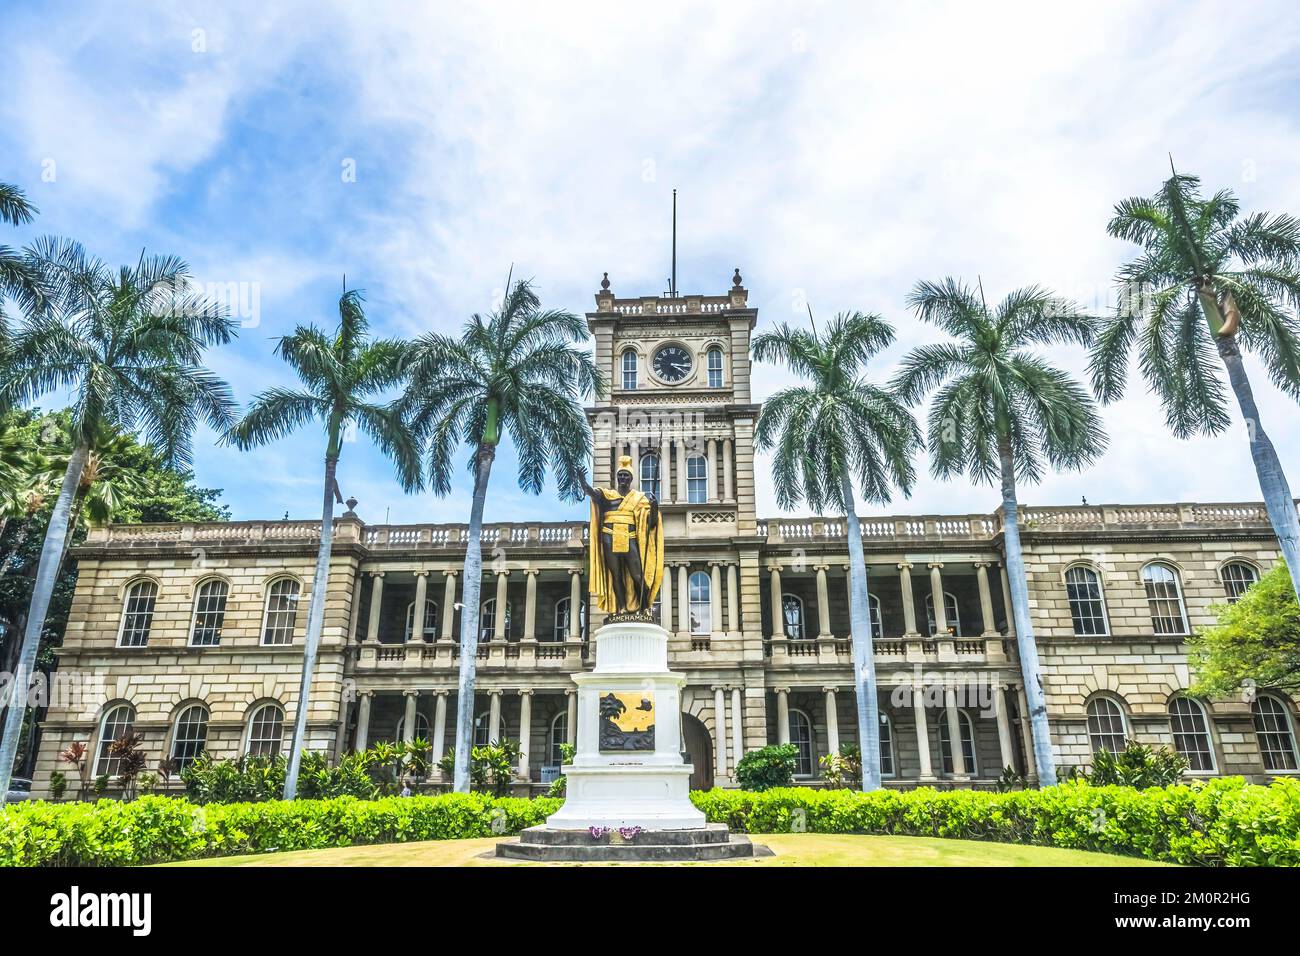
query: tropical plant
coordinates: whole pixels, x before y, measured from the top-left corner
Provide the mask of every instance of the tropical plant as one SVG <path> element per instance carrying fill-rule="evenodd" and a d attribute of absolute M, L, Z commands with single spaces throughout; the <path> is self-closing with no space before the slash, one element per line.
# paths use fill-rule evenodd
<path fill-rule="evenodd" d="M 40 273 L 49 295 L 39 312 L 31 314 L 15 338 L 8 365 L 0 373 L 0 409 L 16 403 L 29 404 L 48 392 L 61 389 L 72 393 L 73 446 L 45 535 L 13 686 L 25 688 L 33 668 L 70 525 L 72 505 L 96 437 L 105 424 L 127 433 L 141 428 L 164 460 L 172 464 L 188 464 L 193 432 L 201 421 L 223 432 L 231 426 L 234 403 L 227 385 L 201 365 L 206 348 L 231 341 L 237 329 L 220 306 L 192 288 L 188 266 L 177 257 L 141 255 L 136 264 L 114 271 L 73 241 L 39 239 L 28 252 L 27 262 Z M 8 790 L 26 708 L 20 704 L 8 707 L 0 751 L 0 800 Z"/>
<path fill-rule="evenodd" d="M 1072 304 L 1036 286 L 1014 290 L 993 309 L 988 308 L 982 293 L 948 277 L 941 283 L 918 282 L 908 301 L 920 318 L 941 328 L 958 341 L 920 346 L 905 356 L 893 383 L 901 397 L 912 404 L 934 389 L 927 427 L 932 473 L 946 480 L 966 474 L 977 483 L 1001 483 L 1005 557 L 1016 637 L 1029 713 L 1039 783 L 1047 787 L 1055 783 L 1055 765 L 1035 643 L 1019 530 L 1017 482 L 1039 482 L 1047 465 L 1055 469 L 1080 469 L 1100 456 L 1106 443 L 1101 421 L 1087 389 L 1033 350 L 1060 344 L 1090 344 L 1095 322 Z"/>
<path fill-rule="evenodd" d="M 117 761 L 119 785 L 123 788 L 124 797 L 128 800 L 134 798 L 137 779 L 147 766 L 147 755 L 143 749 L 143 734 L 139 732 L 130 732 L 109 743 L 108 754 Z"/>
<path fill-rule="evenodd" d="M 1094 754 L 1091 772 L 1087 778 L 1092 786 L 1120 785 L 1143 789 L 1149 787 L 1165 787 L 1177 784 L 1188 767 L 1188 760 L 1182 755 L 1166 747 L 1153 748 L 1128 740 L 1123 751 L 1115 753 L 1103 748 Z"/>
<path fill-rule="evenodd" d="M 425 738 L 417 737 L 406 743 L 406 769 L 414 778 L 421 779 L 427 777 L 431 768 L 430 756 L 433 745 Z"/>
<path fill-rule="evenodd" d="M 6 245 L 0 243 L 0 355 L 2 355 L 8 339 L 9 321 L 4 309 L 6 296 L 13 296 L 28 313 L 43 307 L 45 294 L 39 271 L 23 255 Z M 0 222 L 16 226 L 31 222 L 38 211 L 20 188 L 12 184 L 0 182 Z"/>
<path fill-rule="evenodd" d="M 921 445 L 920 432 L 909 410 L 888 391 L 869 382 L 863 374 L 870 359 L 894 340 L 894 329 L 878 316 L 857 312 L 837 314 L 824 333 L 796 329 L 784 324 L 754 337 L 751 349 L 756 360 L 783 363 L 809 384 L 782 389 L 766 401 L 755 428 L 755 446 L 764 451 L 775 449 L 772 465 L 777 502 L 784 509 L 803 502 L 818 512 L 828 507 L 846 515 L 851 584 L 850 616 L 859 738 L 862 746 L 862 788 L 869 791 L 880 787 L 879 717 L 866 564 L 854 487 L 857 483 L 866 502 L 887 504 L 895 487 L 908 495 L 915 479 L 912 457 Z"/>
<path fill-rule="evenodd" d="M 1188 659 L 1193 678 L 1190 690 L 1194 696 L 1221 697 L 1237 694 L 1250 685 L 1279 689 L 1290 693 L 1300 690 L 1300 607 L 1287 568 L 1280 562 L 1247 589 L 1235 603 L 1211 606 L 1209 611 L 1217 615 L 1216 625 L 1197 631 L 1187 642 Z"/>
<path fill-rule="evenodd" d="M 364 431 L 395 464 L 400 482 L 408 491 L 420 485 L 418 447 L 393 407 L 375 401 L 386 390 L 398 386 L 403 379 L 407 345 L 399 341 L 370 338 L 360 290 L 345 291 L 338 302 L 339 322 L 332 336 L 314 325 L 298 326 L 292 334 L 279 338 L 275 351 L 295 372 L 307 389 L 271 388 L 258 396 L 226 439 L 246 450 L 281 438 L 313 420 L 324 424 L 326 442 L 320 539 L 309 607 L 299 694 L 289 752 L 284 799 L 295 798 L 305 736 L 311 686 L 322 630 L 331 555 L 335 503 L 343 503 L 336 476 L 345 431 L 354 426 Z"/>
<path fill-rule="evenodd" d="M 798 756 L 798 749 L 795 744 L 787 743 L 766 746 L 749 751 L 743 755 L 736 765 L 736 775 L 739 786 L 745 791 L 762 791 L 778 787 L 787 787 L 792 784 Z"/>
<path fill-rule="evenodd" d="M 584 320 L 566 311 L 544 309 L 529 281 L 521 280 L 507 287 L 503 303 L 487 317 L 474 313 L 458 338 L 431 332 L 413 342 L 410 381 L 403 403 L 404 414 L 424 444 L 428 479 L 437 495 L 449 494 L 457 450 L 462 443 L 469 444 L 473 490 L 463 575 L 459 681 L 454 759 L 454 790 L 469 791 L 482 569 L 481 531 L 488 485 L 498 445 L 508 434 L 518 458 L 519 488 L 537 495 L 552 470 L 561 497 L 571 501 L 582 495 L 576 475 L 590 448 L 590 429 L 580 400 L 605 390 L 605 378 L 588 353 L 578 346 L 588 338 Z"/>
<path fill-rule="evenodd" d="M 1122 305 L 1097 338 L 1090 365 L 1095 392 L 1104 403 L 1118 400 L 1124 393 L 1130 352 L 1136 344 L 1142 375 L 1164 405 L 1167 425 L 1177 437 L 1221 434 L 1231 423 L 1221 376 L 1212 359 L 1217 351 L 1246 425 L 1251 454 L 1271 523 L 1290 571 L 1293 589 L 1300 596 L 1300 521 L 1284 471 L 1262 421 L 1242 357 L 1243 347 L 1263 365 L 1274 385 L 1295 400 L 1300 397 L 1300 219 L 1284 214 L 1253 213 L 1242 217 L 1237 199 L 1228 189 L 1203 198 L 1199 178 L 1174 172 L 1154 197 L 1133 197 L 1119 203 L 1107 228 L 1112 236 L 1139 244 L 1143 254 L 1119 270 L 1118 279 L 1123 285 Z"/>

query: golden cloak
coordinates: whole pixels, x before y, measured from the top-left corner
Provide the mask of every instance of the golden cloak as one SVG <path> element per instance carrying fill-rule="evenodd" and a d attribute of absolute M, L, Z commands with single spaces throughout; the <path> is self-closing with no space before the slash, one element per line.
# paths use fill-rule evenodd
<path fill-rule="evenodd" d="M 643 568 L 651 607 L 655 600 L 661 585 L 664 571 L 662 521 L 658 522 L 652 533 L 648 527 L 651 508 L 649 497 L 639 490 L 629 490 L 615 511 L 632 516 L 631 526 L 635 529 L 635 539 L 640 548 Z M 602 528 L 601 513 L 593 500 L 591 507 L 589 542 L 589 573 L 590 591 L 595 605 L 610 615 L 618 612 L 612 574 L 606 566 L 602 545 Z M 641 610 L 638 590 L 630 575 L 624 574 L 624 590 L 629 602 L 628 611 Z M 620 497 L 616 489 L 598 489 L 608 500 L 616 500 Z"/>

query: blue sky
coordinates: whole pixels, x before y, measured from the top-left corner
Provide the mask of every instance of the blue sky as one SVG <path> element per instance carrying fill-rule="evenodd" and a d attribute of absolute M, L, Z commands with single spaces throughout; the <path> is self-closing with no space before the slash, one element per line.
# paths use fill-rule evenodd
<path fill-rule="evenodd" d="M 90 4 L 3 9 L 8 54 L 0 63 L 0 180 L 21 184 L 42 211 L 34 225 L 0 235 L 11 246 L 45 232 L 75 236 L 107 261 L 130 262 L 142 248 L 185 256 L 200 279 L 257 292 L 258 308 L 236 344 L 211 356 L 242 400 L 289 377 L 271 353 L 272 339 L 301 322 L 331 323 L 342 280 L 366 290 L 373 327 L 386 336 L 454 329 L 501 293 L 507 269 L 535 278 L 546 304 L 585 312 L 604 270 L 622 296 L 661 291 L 668 275 L 670 190 L 680 189 L 679 287 L 716 295 L 739 265 L 763 325 L 846 309 L 878 311 L 899 326 L 899 343 L 872 370 L 883 378 L 906 348 L 937 337 L 907 314 L 904 297 L 917 278 L 982 277 L 990 298 L 1037 281 L 1101 310 L 1128 248 L 1104 233 L 1115 200 L 1155 191 L 1173 153 L 1180 167 L 1239 194 L 1245 208 L 1300 213 L 1300 23 L 1289 3 L 1021 5 L 928 4 L 516 5 L 261 3 Z M 1157 407 L 1139 384 L 1107 413 L 1112 449 L 1096 467 L 1021 490 L 1026 503 L 1257 499 L 1243 426 L 1221 439 L 1180 442 L 1167 435 Z M 199 435 L 195 467 L 201 483 L 222 488 L 237 518 L 309 516 L 318 508 L 321 435 L 309 430 L 272 447 L 243 455 Z M 365 439 L 346 446 L 339 481 L 368 521 L 465 520 L 467 479 L 452 497 L 404 496 Z M 925 479 L 893 513 L 986 512 L 997 506 L 994 489 Z M 1295 407 L 1256 374 L 1263 415 L 1295 484 L 1300 478 L 1300 428 Z M 509 450 L 499 456 L 488 520 L 560 515 L 567 508 L 517 492 Z M 758 398 L 789 382 L 777 369 L 758 369 Z M 760 511 L 776 513 L 764 468 L 759 468 Z M 1059 362 L 1082 371 L 1082 352 L 1060 349 Z"/>

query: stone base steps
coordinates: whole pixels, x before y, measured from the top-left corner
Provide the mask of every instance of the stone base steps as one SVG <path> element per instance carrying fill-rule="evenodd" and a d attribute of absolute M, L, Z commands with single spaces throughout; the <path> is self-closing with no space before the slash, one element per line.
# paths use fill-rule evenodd
<path fill-rule="evenodd" d="M 745 859 L 772 854 L 767 848 L 754 845 L 747 835 L 732 834 L 725 824 L 710 824 L 703 828 L 688 830 L 645 830 L 626 840 L 616 830 L 596 838 L 587 830 L 554 830 L 541 826 L 528 828 L 517 838 L 505 840 L 497 844 L 496 857 L 541 862 L 699 862 Z"/>

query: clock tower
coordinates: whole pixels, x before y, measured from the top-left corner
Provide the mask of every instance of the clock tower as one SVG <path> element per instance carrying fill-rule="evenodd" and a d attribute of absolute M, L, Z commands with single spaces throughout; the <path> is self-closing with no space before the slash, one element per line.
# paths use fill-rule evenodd
<path fill-rule="evenodd" d="M 753 429 L 758 410 L 750 395 L 750 338 L 757 312 L 747 306 L 747 292 L 738 269 L 725 295 L 677 295 L 617 298 L 606 274 L 596 295 L 596 310 L 586 315 L 594 337 L 596 361 L 609 377 L 610 393 L 587 411 L 593 430 L 593 472 L 597 484 L 610 484 L 618 456 L 631 455 L 637 486 L 660 500 L 668 539 L 692 541 L 755 536 L 756 529 L 753 471 Z"/>

